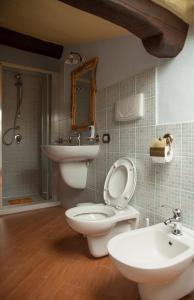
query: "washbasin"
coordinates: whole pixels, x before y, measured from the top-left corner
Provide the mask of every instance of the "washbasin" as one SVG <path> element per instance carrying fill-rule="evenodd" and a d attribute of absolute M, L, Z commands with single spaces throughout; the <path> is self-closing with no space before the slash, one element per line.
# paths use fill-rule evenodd
<path fill-rule="evenodd" d="M 83 189 L 86 187 L 87 179 L 87 173 L 89 165 L 89 161 L 93 159 L 98 155 L 99 149 L 99 145 L 82 145 L 78 146 L 62 145 L 42 145 L 41 148 L 43 153 L 50 159 L 58 163 L 60 172 L 63 180 L 69 187 L 77 189 Z"/>
<path fill-rule="evenodd" d="M 109 254 L 119 270 L 125 277 L 138 283 L 149 283 L 153 284 L 157 282 L 166 282 L 181 274 L 191 263 L 194 257 L 194 236 L 193 231 L 188 233 L 189 229 L 183 227 L 184 234 L 181 236 L 176 236 L 172 234 L 169 228 L 162 223 L 156 225 L 132 231 L 132 232 L 121 234 L 115 237 L 109 241 L 108 248 Z"/>
<path fill-rule="evenodd" d="M 78 146 L 60 145 L 42 145 L 41 147 L 44 154 L 53 161 L 61 163 L 61 162 L 82 161 L 94 159 L 97 155 L 99 150 L 99 145 L 82 145 Z"/>

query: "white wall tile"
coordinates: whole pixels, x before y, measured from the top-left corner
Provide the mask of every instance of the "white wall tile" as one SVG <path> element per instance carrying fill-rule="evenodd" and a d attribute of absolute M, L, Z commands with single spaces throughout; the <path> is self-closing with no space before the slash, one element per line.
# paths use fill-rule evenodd
<path fill-rule="evenodd" d="M 185 224 L 190 227 L 194 228 L 194 214 L 193 216 L 194 208 L 194 193 L 191 193 L 187 191 L 181 191 L 181 207 L 183 214 L 183 224 Z"/>
<path fill-rule="evenodd" d="M 115 106 L 114 105 L 116 102 L 117 101 L 119 100 L 119 83 L 117 83 L 113 85 L 108 87 L 107 90 L 106 98 L 107 102 L 106 100 L 107 107 L 111 106 Z"/>
<path fill-rule="evenodd" d="M 182 160 L 182 165 L 181 182 L 182 180 L 181 188 L 186 191 L 193 192 L 194 194 L 194 157 L 183 157 Z"/>
<path fill-rule="evenodd" d="M 131 154 L 131 153 L 135 153 L 136 145 L 136 133 L 135 128 L 121 128 L 120 131 L 120 152 Z"/>
<path fill-rule="evenodd" d="M 107 111 L 104 110 L 96 112 L 96 128 L 97 132 L 99 130 L 106 130 L 106 112 Z"/>
<path fill-rule="evenodd" d="M 180 191 L 177 189 L 161 185 L 156 185 L 155 190 L 156 188 L 155 201 L 155 214 L 158 215 L 162 216 L 164 219 L 172 216 L 172 208 L 180 208 Z M 162 205 L 167 205 L 166 207 L 162 207 Z M 170 205 L 172 207 L 167 207 Z"/>
<path fill-rule="evenodd" d="M 166 218 L 172 216 L 172 212 L 170 208 L 162 208 L 161 205 L 166 204 L 176 208 L 181 207 L 183 211 L 184 221 L 187 226 L 194 227 L 194 220 L 193 216 L 194 204 L 194 123 L 156 125 L 155 111 L 156 101 L 156 71 L 152 69 L 123 80 L 111 86 L 99 90 L 97 94 L 97 133 L 102 137 L 103 133 L 109 133 L 111 138 L 110 144 L 103 144 L 100 141 L 100 152 L 95 161 L 95 169 L 92 164 L 89 168 L 87 192 L 80 193 L 75 197 L 72 191 L 68 196 L 67 203 L 72 199 L 71 206 L 78 202 L 83 202 L 83 198 L 92 200 L 97 203 L 103 203 L 103 188 L 106 175 L 114 162 L 119 158 L 127 155 L 133 159 L 136 165 L 137 173 L 137 184 L 135 193 L 130 203 L 140 211 L 140 226 L 145 226 L 145 221 L 146 217 L 150 217 L 150 224 L 161 222 Z M 114 104 L 118 100 L 140 92 L 144 93 L 145 99 L 145 115 L 142 119 L 131 122 L 115 122 L 114 115 Z M 165 134 L 170 133 L 175 137 L 172 145 L 174 152 L 173 162 L 162 165 L 152 163 L 149 153 L 150 146 L 153 140 Z"/>
<path fill-rule="evenodd" d="M 175 157 L 170 164 L 156 164 L 156 184 L 177 188 L 178 190 L 180 189 L 181 179 L 181 157 Z"/>
<path fill-rule="evenodd" d="M 194 123 L 192 122 L 193 123 L 188 123 L 182 124 L 182 154 L 183 156 L 187 156 L 194 157 Z"/>
<path fill-rule="evenodd" d="M 128 78 L 121 81 L 120 84 L 120 98 L 121 100 L 131 96 L 135 94 L 135 78 L 134 76 L 129 78 Z"/>
<path fill-rule="evenodd" d="M 148 184 L 151 183 L 155 184 L 155 170 L 156 166 L 153 164 L 149 155 L 137 154 L 136 157 L 136 162 L 137 176 L 137 180 L 138 184 L 150 185 Z"/>
<path fill-rule="evenodd" d="M 151 142 L 152 142 L 156 135 L 155 130 L 156 132 L 156 130 L 155 126 L 149 126 L 145 127 L 137 127 L 136 130 L 136 152 L 139 154 L 149 154 L 150 146 Z"/>

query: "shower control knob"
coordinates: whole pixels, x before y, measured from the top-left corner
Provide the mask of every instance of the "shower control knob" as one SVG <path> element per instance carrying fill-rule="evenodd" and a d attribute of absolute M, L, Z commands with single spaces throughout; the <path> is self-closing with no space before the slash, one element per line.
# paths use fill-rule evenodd
<path fill-rule="evenodd" d="M 17 144 L 21 144 L 20 143 L 22 139 L 22 138 L 21 134 L 17 134 L 16 136 L 15 134 L 15 140 Z"/>

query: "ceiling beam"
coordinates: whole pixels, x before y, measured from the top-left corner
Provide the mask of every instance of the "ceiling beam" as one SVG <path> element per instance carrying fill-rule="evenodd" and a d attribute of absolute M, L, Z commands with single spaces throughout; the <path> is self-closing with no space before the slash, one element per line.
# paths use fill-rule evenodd
<path fill-rule="evenodd" d="M 61 58 L 63 50 L 63 46 L 49 42 L 44 41 L 30 36 L 25 34 L 20 33 L 0 26 L 0 44 L 2 44 L 8 46 L 35 53 L 47 56 L 58 59 Z"/>
<path fill-rule="evenodd" d="M 141 39 L 145 48 L 150 54 L 160 58 L 165 58 L 174 57 L 182 50 L 187 34 L 188 28 L 188 24 L 187 24 L 168 10 L 148 0 L 75 0 L 60 0 L 60 1 L 70 5 L 86 12 L 93 14 L 125 28 Z"/>

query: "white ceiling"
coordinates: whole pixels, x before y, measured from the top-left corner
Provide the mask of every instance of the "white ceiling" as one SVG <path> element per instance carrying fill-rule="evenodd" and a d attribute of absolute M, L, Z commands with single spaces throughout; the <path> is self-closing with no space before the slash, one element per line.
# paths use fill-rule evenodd
<path fill-rule="evenodd" d="M 128 31 L 114 24 L 95 16 L 69 6 L 57 0 L 0 0 L 0 26 L 1 26 L 47 41 L 62 44 L 84 43 L 126 35 L 131 35 Z"/>
<path fill-rule="evenodd" d="M 154 2 L 164 7 L 169 10 L 189 24 L 193 24 L 194 22 L 194 0 L 151 0 Z"/>

